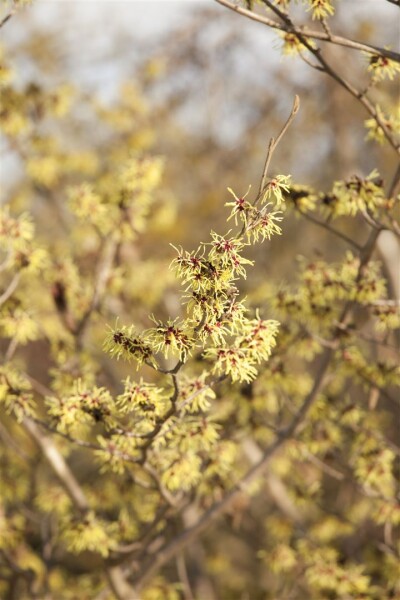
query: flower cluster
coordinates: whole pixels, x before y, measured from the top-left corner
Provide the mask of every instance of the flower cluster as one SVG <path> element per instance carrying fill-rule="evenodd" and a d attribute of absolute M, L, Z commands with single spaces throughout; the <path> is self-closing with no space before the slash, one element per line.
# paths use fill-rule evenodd
<path fill-rule="evenodd" d="M 376 213 L 378 209 L 384 205 L 385 197 L 383 187 L 383 182 L 376 169 L 365 178 L 354 175 L 346 181 L 335 182 L 332 192 L 332 196 L 337 199 L 335 206 L 335 216 L 350 215 L 354 215 L 358 212 L 365 211 Z"/>
<path fill-rule="evenodd" d="M 268 180 L 262 191 L 262 198 L 261 200 L 263 204 L 268 200 L 273 199 L 275 204 L 279 207 L 283 202 L 285 198 L 284 195 L 289 193 L 290 189 L 290 175 L 278 175 Z"/>
<path fill-rule="evenodd" d="M 68 204 L 71 211 L 77 217 L 84 222 L 87 221 L 91 222 L 101 229 L 110 218 L 108 207 L 103 203 L 100 195 L 94 190 L 93 186 L 86 183 L 81 184 L 81 185 L 70 188 L 68 192 Z"/>
<path fill-rule="evenodd" d="M 110 471 L 122 475 L 123 475 L 129 466 L 141 459 L 141 453 L 137 437 L 128 436 L 124 433 L 116 433 L 106 437 L 102 435 L 97 435 L 97 441 L 99 448 L 95 451 L 95 455 L 100 465 L 100 472 L 105 473 Z"/>
<path fill-rule="evenodd" d="M 275 339 L 279 325 L 277 321 L 266 321 L 259 318 L 250 321 L 245 320 L 242 325 L 241 335 L 237 336 L 231 345 L 207 348 L 204 354 L 205 358 L 214 360 L 213 372 L 231 377 L 232 381 L 240 381 L 249 382 L 255 379 L 257 373 L 256 364 L 268 359 L 276 342 Z"/>
<path fill-rule="evenodd" d="M 34 415 L 35 405 L 32 388 L 28 380 L 24 377 L 15 369 L 8 367 L 0 367 L 0 403 L 4 405 L 7 413 L 13 414 L 18 421 L 22 421 L 25 416 L 29 416 Z"/>
<path fill-rule="evenodd" d="M 205 412 L 209 410 L 211 406 L 211 402 L 216 396 L 210 385 L 205 382 L 208 375 L 207 371 L 204 371 L 201 375 L 195 378 L 185 378 L 181 379 L 180 394 L 179 393 L 181 412 L 196 413 Z"/>
<path fill-rule="evenodd" d="M 368 62 L 369 62 L 367 70 L 372 73 L 372 77 L 374 81 L 381 81 L 387 78 L 392 81 L 400 71 L 400 66 L 397 62 L 393 61 L 386 57 L 381 55 L 374 54 L 368 56 Z"/>
<path fill-rule="evenodd" d="M 375 109 L 376 111 L 376 115 L 368 119 L 364 123 L 367 130 L 366 140 L 374 140 L 380 144 L 383 145 L 387 144 L 387 138 L 384 131 L 381 126 L 382 123 L 393 135 L 398 136 L 400 132 L 400 118 L 397 110 L 392 110 L 390 114 L 388 114 L 382 109 L 380 105 L 376 105 Z"/>
<path fill-rule="evenodd" d="M 2 271 L 9 272 L 17 271 L 34 274 L 44 269 L 47 265 L 47 252 L 35 243 L 34 238 L 35 231 L 30 215 L 23 213 L 16 218 L 10 214 L 9 208 L 6 204 L 5 206 L 0 207 L 0 250 L 2 258 L 0 266 Z"/>
<path fill-rule="evenodd" d="M 177 319 L 173 320 L 168 320 L 166 324 L 154 319 L 156 326 L 155 328 L 148 330 L 148 339 L 150 344 L 154 351 L 163 353 L 166 359 L 171 353 L 184 361 L 194 344 L 194 341 L 191 332 L 191 326 L 190 322 L 181 322 Z"/>
<path fill-rule="evenodd" d="M 334 218 L 359 214 L 375 216 L 382 215 L 391 205 L 384 192 L 384 182 L 376 169 L 364 177 L 353 175 L 344 181 L 335 181 L 331 190 L 326 193 L 317 193 L 308 186 L 291 186 L 289 197 L 295 207 L 301 212 L 313 212 L 318 210 L 323 217 Z"/>
<path fill-rule="evenodd" d="M 110 330 L 104 342 L 104 349 L 110 353 L 110 355 L 118 359 L 122 358 L 129 361 L 134 359 L 137 363 L 138 367 L 146 362 L 154 363 L 153 351 L 150 345 L 147 337 L 143 334 L 137 334 L 133 325 L 117 327 Z"/>
<path fill-rule="evenodd" d="M 253 262 L 243 257 L 241 253 L 245 245 L 244 243 L 235 237 L 231 237 L 220 235 L 214 232 L 211 232 L 212 243 L 210 243 L 211 249 L 208 256 L 211 264 L 217 264 L 222 270 L 221 276 L 232 278 L 232 275 L 238 275 L 245 278 L 246 276 L 244 265 L 252 265 Z"/>
<path fill-rule="evenodd" d="M 169 401 L 164 390 L 155 386 L 154 384 L 146 383 L 141 379 L 138 383 L 131 381 L 129 377 L 124 381 L 124 392 L 117 397 L 117 406 L 121 414 L 135 413 L 136 415 L 146 417 L 146 420 L 156 420 L 162 417 L 167 411 L 169 407 Z"/>
<path fill-rule="evenodd" d="M 205 244 L 193 254 L 178 249 L 178 257 L 171 263 L 178 275 L 186 285 L 186 295 L 187 309 L 190 317 L 193 321 L 194 335 L 198 336 L 203 343 L 209 335 L 215 341 L 224 338 L 244 312 L 244 306 L 236 300 L 238 291 L 234 283 L 238 271 L 245 277 L 245 270 L 243 265 L 252 263 L 239 254 L 245 244 L 232 237 L 227 238 L 213 233 L 213 241 L 207 256 Z"/>
<path fill-rule="evenodd" d="M 95 185 L 87 183 L 73 186 L 68 189 L 68 204 L 71 211 L 79 220 L 83 226 L 91 224 L 103 235 L 116 235 L 125 241 L 133 239 L 140 233 L 144 231 L 151 207 L 155 199 L 155 192 L 159 185 L 164 163 L 159 157 L 147 158 L 131 156 L 120 164 L 117 170 L 112 173 L 105 173 Z"/>
<path fill-rule="evenodd" d="M 54 420 L 57 430 L 63 433 L 82 433 L 89 427 L 95 423 L 102 423 L 108 430 L 115 426 L 114 411 L 114 402 L 109 391 L 104 388 L 88 386 L 82 380 L 78 380 L 74 384 L 70 394 L 66 396 L 59 397 L 52 397 L 47 399 L 48 413 Z"/>
<path fill-rule="evenodd" d="M 334 7 L 331 0 L 307 0 L 308 6 L 309 4 L 308 10 L 312 11 L 312 18 L 320 20 L 333 15 L 335 11 Z"/>
<path fill-rule="evenodd" d="M 97 517 L 93 511 L 89 511 L 82 520 L 70 516 L 64 519 L 61 533 L 61 537 L 69 551 L 73 553 L 79 554 L 85 551 L 90 551 L 98 553 L 105 558 L 109 555 L 110 551 L 116 547 L 117 543 L 115 538 L 117 530 L 116 524 L 112 524 Z"/>
<path fill-rule="evenodd" d="M 250 188 L 243 197 L 238 197 L 231 188 L 227 188 L 233 196 L 235 200 L 224 205 L 232 207 L 231 213 L 228 219 L 234 218 L 236 224 L 241 221 L 248 239 L 252 239 L 253 243 L 261 241 L 270 240 L 273 235 L 281 235 L 282 231 L 278 224 L 283 220 L 282 211 L 272 211 L 268 208 L 274 204 L 269 202 L 263 206 L 259 211 L 256 206 L 245 200 L 249 192 Z M 279 176 L 272 182 L 279 181 L 271 186 L 271 182 L 268 183 L 264 191 L 263 202 L 271 196 L 272 189 L 275 188 L 275 201 L 278 206 L 283 200 L 282 191 L 288 192 L 287 177 L 282 180 L 283 176 Z"/>
<path fill-rule="evenodd" d="M 288 32 L 279 32 L 279 36 L 283 41 L 282 47 L 282 51 L 285 56 L 295 56 L 307 49 L 303 42 L 299 38 L 296 34 Z M 311 40 L 309 40 L 308 43 L 312 44 Z"/>

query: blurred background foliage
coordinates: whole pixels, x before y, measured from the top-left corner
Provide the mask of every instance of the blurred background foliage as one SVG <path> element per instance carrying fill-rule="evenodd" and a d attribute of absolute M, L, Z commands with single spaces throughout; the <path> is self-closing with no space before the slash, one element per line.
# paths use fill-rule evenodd
<path fill-rule="evenodd" d="M 37 232 L 60 254 L 59 247 L 76 243 L 68 234 L 71 225 L 65 206 L 68 187 L 81 181 L 95 181 L 106 169 L 111 177 L 113 168 L 133 153 L 149 153 L 164 158 L 163 186 L 152 206 L 148 230 L 129 251 L 135 255 L 120 258 L 121 269 L 130 269 L 129 288 L 122 291 L 129 300 L 129 314 L 120 314 L 124 307 L 115 305 L 111 311 L 129 322 L 145 297 L 150 309 L 162 317 L 179 312 L 180 294 L 173 277 L 166 276 L 166 262 L 175 255 L 168 243 L 194 250 L 208 235 L 211 226 L 215 231 L 225 227 L 224 203 L 229 200 L 228 186 L 243 195 L 251 183 L 254 197 L 258 188 L 269 138 L 280 126 L 292 103 L 295 92 L 302 98 L 302 108 L 289 139 L 277 149 L 272 167 L 274 173 L 291 173 L 294 183 L 309 185 L 328 194 L 335 181 L 354 175 L 367 176 L 375 167 L 386 182 L 392 176 L 397 160 L 390 148 L 366 140 L 364 109 L 331 79 L 314 71 L 294 57 L 282 55 L 283 40 L 276 32 L 207 2 L 151 2 L 123 3 L 33 3 L 2 31 L 7 58 L 15 70 L 16 88 L 29 97 L 29 104 L 14 115 L 8 128 L 24 131 L 28 119 L 32 130 L 20 140 L 9 138 L 2 143 L 2 196 L 18 210 L 29 209 L 37 222 Z M 271 281 L 274 287 L 293 278 L 299 269 L 298 256 L 340 258 L 345 250 L 341 241 L 292 212 L 285 217 L 285 244 L 276 236 L 267 247 L 263 245 L 250 249 L 258 268 L 250 271 L 246 286 L 262 296 Z M 384 1 L 375 3 L 372 19 L 370 5 L 345 1 L 338 4 L 335 22 L 343 35 L 372 42 L 383 39 L 388 47 L 396 43 L 396 27 L 387 28 L 397 9 Z M 368 84 L 367 56 L 328 44 L 323 51 L 361 89 Z M 344 232 L 361 244 L 367 230 L 361 215 L 338 221 Z M 376 101 L 388 107 L 396 105 L 398 88 L 396 79 L 375 89 Z M 84 243 L 87 248 L 83 268 L 89 273 L 95 248 L 87 231 Z M 398 249 L 389 242 L 390 263 L 397 261 Z M 392 276 L 391 285 L 398 289 L 398 281 Z"/>
<path fill-rule="evenodd" d="M 15 213 L 30 211 L 36 224 L 35 241 L 48 249 L 46 256 L 36 256 L 40 268 L 47 263 L 40 286 L 31 287 L 27 279 L 20 293 L 29 294 L 31 316 L 22 325 L 21 342 L 32 341 L 18 351 L 31 376 L 45 386 L 62 389 L 64 378 L 89 377 L 119 394 L 121 379 L 133 370 L 108 358 L 101 349 L 107 324 L 120 320 L 147 329 L 149 312 L 164 320 L 181 312 L 181 291 L 168 266 L 175 254 L 169 243 L 192 250 L 213 230 L 226 231 L 225 202 L 230 200 L 227 186 L 244 195 L 249 184 L 256 195 L 270 136 L 278 131 L 297 93 L 303 105 L 294 125 L 274 156 L 273 173 L 291 173 L 295 182 L 329 193 L 335 181 L 355 174 L 366 177 L 375 167 L 386 182 L 391 180 L 397 161 L 391 149 L 366 140 L 364 109 L 331 80 L 291 57 L 281 57 L 282 38 L 256 22 L 251 22 L 209 2 L 148 2 L 63 3 L 37 2 L 14 17 L 3 30 L 1 79 L 5 82 L 13 70 L 14 88 L 2 96 L 14 106 L 13 114 L 1 111 L 0 120 L 5 134 L 1 142 L 2 202 L 8 202 Z M 293 526 L 301 531 L 302 525 L 274 508 L 274 491 L 279 496 L 279 481 L 270 477 L 268 495 L 262 492 L 251 505 L 245 496 L 219 524 L 217 536 L 207 532 L 204 545 L 194 545 L 192 578 L 197 581 L 198 598 L 210 600 L 272 598 L 286 600 L 296 583 L 280 574 L 290 569 L 294 560 L 286 543 Z M 113 187 L 127 158 L 143 155 L 155 157 L 152 172 L 144 184 L 142 209 L 147 231 L 142 236 L 139 218 L 118 253 L 105 305 L 89 329 L 86 350 L 78 362 L 69 334 L 74 320 L 86 312 L 100 241 L 95 230 L 85 222 L 92 212 L 93 189 L 78 187 L 94 181 L 105 193 Z M 273 302 L 280 288 L 298 279 L 300 258 L 335 260 L 343 259 L 347 244 L 288 209 L 284 223 L 284 236 L 251 248 L 250 256 L 257 263 L 241 286 L 251 306 L 260 306 L 263 313 L 273 317 Z M 300 465 L 291 498 L 301 508 L 303 495 L 323 505 L 330 519 L 313 522 L 315 539 L 323 543 L 343 533 L 343 553 L 357 561 L 364 552 L 374 554 L 372 564 L 379 562 L 369 541 L 376 533 L 377 523 L 368 522 L 346 539 L 346 523 L 335 515 L 342 505 L 351 506 L 360 521 L 369 509 L 364 498 L 353 503 L 354 489 L 342 485 L 337 495 L 338 480 L 324 480 L 323 491 L 312 477 L 312 466 Z M 335 25 L 345 36 L 393 46 L 397 43 L 396 8 L 385 1 L 356 2 L 344 0 L 338 4 Z M 360 88 L 367 86 L 366 56 L 332 45 L 323 51 Z M 378 250 L 387 258 L 389 289 L 394 298 L 400 287 L 395 271 L 399 256 L 397 243 L 385 238 Z M 337 220 L 343 232 L 360 244 L 364 243 L 368 227 L 361 215 Z M 398 99 L 398 82 L 389 81 L 374 91 L 376 103 L 394 107 Z M 180 588 L 172 589 L 160 577 L 145 600 L 180 597 Z M 389 403 L 383 426 L 387 438 L 396 440 L 398 408 Z M 310 383 L 293 375 L 302 363 L 295 355 L 291 367 L 284 366 L 288 391 Z M 269 534 L 282 543 L 268 549 L 274 560 L 267 570 L 262 560 L 254 561 L 254 550 L 268 545 Z M 91 472 L 91 463 L 79 450 L 70 459 L 81 481 Z M 68 556 L 70 570 L 83 574 L 94 557 L 87 555 L 87 562 Z M 91 580 L 82 574 L 79 599 L 91 598 Z M 99 214 L 98 228 L 104 233 L 112 224 L 112 214 Z M 233 418 L 234 425 L 249 422 L 244 405 Z M 394 579 L 395 559 L 389 556 L 384 564 L 390 580 Z M 310 558 L 315 549 L 305 541 L 299 553 Z M 284 457 L 276 470 L 284 477 L 290 470 Z M 232 408 L 226 400 L 219 407 L 220 415 L 229 415 Z M 93 481 L 92 494 L 102 494 L 101 486 Z M 207 577 L 196 571 L 196 565 L 206 565 Z M 62 309 L 68 289 L 69 312 Z M 7 339 L 0 342 L 5 353 L 10 346 Z M 359 597 L 366 598 L 361 580 Z M 66 590 L 62 598 L 77 598 Z M 80 203 L 85 194 L 86 214 Z M 15 427 L 6 421 L 12 436 Z M 379 361 L 379 348 L 372 350 Z M 271 597 L 263 592 L 271 586 Z M 305 512 L 312 510 L 304 500 Z"/>

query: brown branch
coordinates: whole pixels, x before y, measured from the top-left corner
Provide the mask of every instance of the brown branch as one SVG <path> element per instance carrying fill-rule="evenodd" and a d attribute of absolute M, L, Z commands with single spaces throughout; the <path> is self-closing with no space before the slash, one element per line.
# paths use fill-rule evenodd
<path fill-rule="evenodd" d="M 382 119 L 373 105 L 363 92 L 358 91 L 352 84 L 345 79 L 336 71 L 331 67 L 322 54 L 320 48 L 316 48 L 310 43 L 305 35 L 300 31 L 293 31 L 299 40 L 316 59 L 321 65 L 315 68 L 324 72 L 336 81 L 339 85 L 345 89 L 364 106 L 367 111 L 375 120 L 382 130 L 386 138 L 397 154 L 400 154 L 400 147 L 389 129 Z M 295 30 L 295 26 L 288 15 L 282 11 L 269 0 L 262 0 L 264 4 L 270 8 L 287 26 Z"/>
<path fill-rule="evenodd" d="M 260 185 L 259 191 L 256 202 L 255 201 L 254 206 L 260 198 L 265 188 L 267 175 L 269 167 L 273 154 L 280 142 L 283 137 L 287 131 L 296 115 L 300 107 L 300 100 L 298 95 L 295 95 L 292 109 L 290 114 L 287 120 L 282 129 L 276 139 L 271 137 L 268 147 L 267 154 L 264 167 Z"/>
<path fill-rule="evenodd" d="M 111 271 L 118 247 L 117 242 L 112 239 L 109 241 L 104 242 L 97 268 L 95 279 L 93 295 L 89 306 L 76 328 L 77 344 L 78 348 L 82 345 L 85 332 L 90 320 L 91 315 L 98 309 L 101 303 L 107 283 Z"/>
<path fill-rule="evenodd" d="M 4 361 L 6 363 L 10 361 L 14 355 L 18 347 L 18 339 L 17 337 L 13 337 L 10 342 L 8 346 L 7 350 L 5 354 Z"/>
<path fill-rule="evenodd" d="M 155 423 L 154 429 L 150 432 L 146 438 L 146 440 L 140 448 L 141 453 L 142 451 L 142 456 L 137 462 L 142 465 L 144 465 L 147 459 L 147 455 L 151 445 L 153 441 L 165 424 L 170 418 L 176 414 L 177 410 L 177 402 L 179 394 L 179 388 L 176 374 L 172 373 L 171 374 L 174 389 L 173 393 L 170 399 L 171 406 L 165 415 Z"/>
<path fill-rule="evenodd" d="M 361 250 L 361 246 L 353 240 L 340 231 L 336 229 L 324 221 L 321 221 L 312 215 L 303 211 L 297 206 L 295 205 L 296 210 L 304 217 L 311 222 L 318 226 L 323 228 L 344 241 L 355 248 L 359 251 Z"/>
<path fill-rule="evenodd" d="M 328 37 L 328 40 L 326 41 L 331 41 L 332 37 L 332 32 L 330 28 L 326 18 L 322 18 L 321 20 L 321 24 L 325 32 Z"/>
<path fill-rule="evenodd" d="M 75 506 L 83 516 L 89 509 L 89 504 L 85 494 L 65 460 L 52 440 L 41 432 L 38 426 L 32 418 L 25 417 L 23 421 L 23 425 L 37 444 L 54 472 L 57 476 Z M 115 596 L 119 600 L 139 600 L 135 591 L 127 582 L 120 567 L 115 567 L 105 566 L 105 573 L 110 586 Z"/>
<path fill-rule="evenodd" d="M 397 191 L 397 189 L 400 183 L 400 164 L 399 164 L 394 175 L 388 191 L 388 198 L 390 198 L 394 197 Z"/>
<path fill-rule="evenodd" d="M 226 379 L 228 377 L 225 375 L 221 375 L 208 383 L 201 388 L 195 391 L 186 398 L 179 403 L 176 404 L 174 412 L 168 413 L 167 417 L 162 421 L 161 426 L 156 430 L 158 431 L 153 430 L 150 434 L 145 434 L 147 438 L 151 437 L 151 442 L 155 439 L 160 432 L 165 436 L 176 428 L 180 424 L 176 421 L 171 423 L 167 429 L 163 430 L 164 426 L 171 417 L 175 415 L 179 418 L 181 418 L 184 416 L 183 409 L 194 399 L 199 395 L 208 389 L 212 389 L 216 385 Z"/>
<path fill-rule="evenodd" d="M 52 440 L 41 432 L 38 426 L 32 418 L 25 417 L 23 421 L 24 427 L 30 434 L 40 448 L 47 461 L 57 476 L 64 488 L 76 507 L 82 513 L 86 513 L 89 509 L 89 505 L 86 497 L 81 487 L 61 454 Z"/>
<path fill-rule="evenodd" d="M 340 75 L 333 69 L 322 55 L 320 48 L 315 48 L 307 38 L 312 36 L 316 39 L 321 39 L 319 35 L 323 35 L 325 41 L 332 41 L 335 36 L 333 36 L 329 39 L 326 33 L 323 34 L 319 32 L 318 36 L 312 35 L 305 29 L 296 28 L 287 13 L 282 11 L 269 0 L 262 0 L 264 4 L 274 12 L 283 22 L 282 24 L 277 23 L 268 19 L 260 21 L 269 26 L 292 33 L 297 36 L 298 39 L 317 60 L 319 65 L 310 65 L 318 70 L 324 72 L 336 81 L 339 85 L 345 89 L 363 105 L 366 110 L 376 121 L 379 126 L 382 130 L 386 138 L 397 154 L 400 154 L 400 147 L 389 129 L 380 116 L 370 100 L 366 97 L 365 93 L 358 90 L 349 82 Z M 255 13 L 247 10 L 244 14 L 245 9 L 240 9 L 226 0 L 215 0 L 218 2 L 239 13 L 252 18 Z M 397 58 L 391 58 L 400 63 L 400 55 L 393 53 Z M 373 52 L 379 52 L 376 48 Z M 365 51 L 373 51 L 370 49 Z"/>
<path fill-rule="evenodd" d="M 302 513 L 292 500 L 284 483 L 274 472 L 267 472 L 265 477 L 268 490 L 271 497 L 276 505 L 282 513 L 284 515 L 296 524 L 300 524 L 304 520 L 304 516 Z M 245 454 L 253 465 L 259 461 L 263 455 L 263 451 L 259 445 L 250 437 L 244 439 L 242 443 L 242 447 Z"/>
<path fill-rule="evenodd" d="M 289 33 L 303 35 L 310 38 L 350 48 L 355 50 L 367 52 L 373 54 L 377 54 L 400 63 L 400 54 L 391 50 L 360 42 L 330 33 L 313 30 L 303 27 L 298 27 L 285 25 L 246 9 L 233 3 L 228 0 L 214 0 L 217 2 L 235 12 L 246 17 L 275 29 Z"/>
<path fill-rule="evenodd" d="M 125 577 L 122 569 L 118 566 L 108 566 L 106 569 L 106 573 L 109 585 L 114 594 L 118 600 L 141 600 L 136 591 L 130 586 Z"/>
<path fill-rule="evenodd" d="M 15 14 L 16 10 L 17 9 L 14 9 L 4 17 L 0 22 L 0 28 L 2 28 L 12 17 Z"/>
<path fill-rule="evenodd" d="M 12 437 L 5 426 L 0 422 L 0 439 L 2 440 L 4 447 L 10 449 L 23 460 L 29 463 L 31 457 L 24 451 L 22 446 Z"/>
<path fill-rule="evenodd" d="M 0 297 L 0 306 L 6 302 L 14 292 L 18 285 L 20 277 L 20 273 L 18 271 L 13 277 L 8 286 L 1 296 Z"/>
<path fill-rule="evenodd" d="M 322 460 L 307 450 L 305 453 L 305 458 L 308 460 L 318 468 L 331 477 L 337 480 L 341 481 L 346 477 L 343 473 L 337 470 L 323 462 Z"/>
<path fill-rule="evenodd" d="M 177 556 L 176 562 L 179 579 L 183 587 L 184 595 L 185 600 L 196 600 L 192 590 L 189 577 L 184 554 L 182 553 Z"/>

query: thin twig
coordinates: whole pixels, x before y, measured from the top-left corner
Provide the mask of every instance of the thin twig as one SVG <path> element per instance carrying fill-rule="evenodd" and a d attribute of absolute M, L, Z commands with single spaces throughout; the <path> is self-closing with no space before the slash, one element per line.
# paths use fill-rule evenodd
<path fill-rule="evenodd" d="M 188 574 L 184 553 L 180 553 L 177 557 L 176 562 L 177 566 L 177 570 L 179 578 L 184 588 L 184 592 L 185 600 L 195 600 L 195 597 L 192 591 Z"/>
<path fill-rule="evenodd" d="M 9 13 L 1 20 L 0 25 L 0 29 L 10 20 L 15 13 L 16 11 L 16 9 L 14 9 Z"/>
<path fill-rule="evenodd" d="M 324 30 L 328 37 L 328 40 L 326 41 L 331 41 L 332 35 L 332 33 L 329 26 L 326 18 L 322 18 L 321 20 L 321 24 Z"/>
<path fill-rule="evenodd" d="M 32 457 L 26 453 L 21 445 L 17 443 L 7 430 L 5 426 L 0 422 L 0 438 L 2 439 L 4 447 L 12 449 L 12 451 L 22 459 L 28 463 L 31 461 Z"/>
<path fill-rule="evenodd" d="M 359 251 L 361 250 L 361 246 L 356 242 L 340 231 L 336 229 L 324 221 L 321 221 L 312 215 L 306 212 L 302 211 L 299 207 L 295 205 L 296 210 L 303 216 L 308 220 L 318 226 L 323 228 L 344 241 L 355 248 Z"/>
<path fill-rule="evenodd" d="M 265 187 L 267 175 L 270 159 L 272 153 L 272 149 L 274 145 L 275 139 L 272 137 L 269 142 L 266 158 L 260 185 L 258 195 L 258 197 L 260 197 Z"/>
<path fill-rule="evenodd" d="M 43 421 L 37 418 L 34 418 L 35 423 L 44 429 L 55 435 L 59 436 L 80 447 L 95 451 L 104 451 L 103 447 L 97 444 L 78 439 L 66 433 L 62 432 Z M 117 450 L 113 450 L 113 455 L 118 457 L 130 463 L 136 464 L 140 463 L 138 459 L 124 452 L 121 452 Z"/>
<path fill-rule="evenodd" d="M 316 456 L 311 453 L 312 452 L 305 452 L 305 457 L 313 464 L 331 477 L 340 481 L 344 479 L 345 475 L 332 467 L 328 465 Z"/>
<path fill-rule="evenodd" d="M 160 494 L 164 499 L 168 505 L 174 508 L 179 508 L 181 498 L 173 496 L 165 487 L 161 481 L 159 475 L 155 469 L 149 464 L 143 464 L 143 468 L 151 477 L 155 483 Z"/>
<path fill-rule="evenodd" d="M 390 185 L 388 192 L 388 198 L 391 198 L 395 196 L 398 187 L 400 183 L 400 165 L 399 163 L 396 170 Z"/>
<path fill-rule="evenodd" d="M 18 285 L 20 277 L 20 272 L 17 272 L 13 277 L 11 281 L 6 289 L 0 297 L 0 306 L 6 302 L 14 292 Z"/>
<path fill-rule="evenodd" d="M 23 421 L 23 425 L 40 448 L 49 464 L 65 489 L 77 509 L 84 515 L 89 511 L 89 504 L 85 494 L 70 468 L 50 437 L 43 434 L 34 420 L 29 417 L 25 417 Z M 139 600 L 135 591 L 127 582 L 120 567 L 105 566 L 105 574 L 112 590 L 118 600 Z"/>
<path fill-rule="evenodd" d="M 5 354 L 4 363 L 10 362 L 17 349 L 18 345 L 19 342 L 17 337 L 15 335 L 11 340 Z"/>
<path fill-rule="evenodd" d="M 176 409 L 175 413 L 179 418 L 184 416 L 183 410 L 187 405 L 199 395 L 204 392 L 208 389 L 212 389 L 216 385 L 226 379 L 227 375 L 222 375 L 210 382 L 203 387 L 195 391 L 186 398 L 181 402 L 176 405 Z M 173 415 L 171 414 L 168 418 L 163 421 L 162 426 L 156 433 L 154 436 L 152 431 L 147 437 L 151 437 L 153 441 L 159 433 L 165 436 L 177 427 L 179 426 L 179 422 L 172 422 L 168 428 L 164 430 L 164 426 L 169 418 Z"/>
<path fill-rule="evenodd" d="M 89 306 L 80 321 L 76 329 L 77 343 L 78 348 L 82 345 L 84 335 L 91 316 L 100 306 L 106 287 L 117 251 L 118 245 L 116 241 L 112 239 L 109 241 L 104 243 L 104 246 L 101 252 L 96 274 L 92 298 Z"/>
<path fill-rule="evenodd" d="M 29 417 L 24 417 L 23 424 L 25 428 L 36 442 L 42 451 L 45 457 L 76 507 L 84 514 L 89 510 L 89 505 L 86 497 L 83 491 L 63 457 L 56 447 L 52 440 L 41 432 L 38 426 L 33 419 Z"/>
<path fill-rule="evenodd" d="M 292 109 L 288 118 L 282 129 L 276 138 L 271 138 L 268 147 L 267 154 L 264 167 L 258 196 L 257 200 L 260 198 L 265 188 L 268 170 L 274 152 L 293 121 L 300 107 L 300 99 L 298 95 L 295 96 Z"/>

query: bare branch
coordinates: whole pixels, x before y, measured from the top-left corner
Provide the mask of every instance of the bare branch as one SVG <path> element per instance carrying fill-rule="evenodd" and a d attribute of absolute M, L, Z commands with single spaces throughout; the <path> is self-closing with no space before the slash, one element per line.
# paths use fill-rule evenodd
<path fill-rule="evenodd" d="M 18 271 L 13 277 L 11 281 L 6 289 L 0 297 L 0 306 L 6 302 L 14 292 L 18 285 L 20 277 L 20 273 Z"/>
<path fill-rule="evenodd" d="M 26 462 L 29 462 L 31 458 L 23 449 L 23 448 L 13 437 L 8 431 L 6 427 L 0 422 L 0 438 L 2 441 L 5 448 L 9 448 L 13 450 L 13 452 Z"/>
<path fill-rule="evenodd" d="M 271 137 L 268 147 L 267 154 L 264 167 L 260 185 L 259 192 L 257 199 L 260 199 L 261 195 L 264 190 L 266 183 L 267 174 L 272 156 L 278 145 L 290 126 L 300 107 L 300 99 L 298 95 L 295 96 L 292 109 L 290 114 L 287 120 L 282 129 L 276 139 Z"/>
<path fill-rule="evenodd" d="M 23 422 L 25 428 L 36 442 L 42 451 L 45 457 L 76 507 L 83 513 L 87 512 L 89 508 L 87 499 L 83 491 L 63 457 L 56 447 L 53 441 L 42 433 L 33 419 L 26 417 Z"/>
<path fill-rule="evenodd" d="M 360 251 L 362 247 L 358 243 L 330 225 L 325 221 L 321 221 L 310 214 L 301 210 L 298 206 L 295 206 L 296 210 L 303 216 L 308 220 L 318 226 L 323 228 L 344 241 L 355 248 Z"/>
<path fill-rule="evenodd" d="M 118 600 L 141 600 L 136 591 L 130 586 L 126 580 L 121 568 L 117 566 L 112 567 L 108 566 L 106 570 L 107 578 L 111 589 Z"/>
<path fill-rule="evenodd" d="M 394 175 L 388 191 L 388 196 L 389 198 L 394 197 L 397 191 L 397 189 L 400 183 L 400 164 L 399 164 Z"/>
<path fill-rule="evenodd" d="M 183 553 L 182 553 L 177 556 L 176 562 L 179 578 L 184 588 L 184 592 L 185 600 L 195 600 L 195 596 L 193 594 L 190 582 L 186 565 L 185 557 Z"/>
<path fill-rule="evenodd" d="M 318 468 L 322 470 L 322 471 L 335 479 L 340 481 L 344 479 L 345 475 L 341 472 L 328 465 L 316 456 L 311 453 L 307 451 L 305 455 L 308 460 Z"/>
<path fill-rule="evenodd" d="M 80 485 L 63 457 L 52 440 L 43 434 L 35 422 L 30 417 L 25 417 L 23 421 L 24 426 L 41 449 L 46 459 L 68 494 L 76 508 L 84 515 L 89 509 L 89 503 Z M 110 587 L 118 600 L 139 600 L 134 589 L 126 581 L 120 567 L 105 566 L 105 571 Z"/>
<path fill-rule="evenodd" d="M 10 20 L 15 13 L 16 11 L 16 9 L 14 9 L 4 17 L 0 22 L 0 29 Z"/>
<path fill-rule="evenodd" d="M 383 56 L 397 62 L 400 62 L 400 54 L 394 51 L 357 41 L 330 33 L 313 30 L 303 27 L 297 27 L 285 25 L 246 9 L 233 3 L 228 0 L 215 0 L 220 4 L 232 10 L 237 13 L 275 29 L 286 32 L 302 35 L 311 38 L 350 48 L 355 50 L 362 51 Z M 392 2 L 397 4 L 396 0 Z"/>
<path fill-rule="evenodd" d="M 98 309 L 102 300 L 103 296 L 112 267 L 118 246 L 115 240 L 111 239 L 110 241 L 104 243 L 104 244 L 97 267 L 97 270 L 95 278 L 94 289 L 90 305 L 83 316 L 78 325 L 76 331 L 78 348 L 82 343 L 84 334 L 89 322 L 90 318 L 94 311 Z"/>

